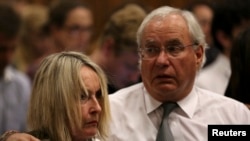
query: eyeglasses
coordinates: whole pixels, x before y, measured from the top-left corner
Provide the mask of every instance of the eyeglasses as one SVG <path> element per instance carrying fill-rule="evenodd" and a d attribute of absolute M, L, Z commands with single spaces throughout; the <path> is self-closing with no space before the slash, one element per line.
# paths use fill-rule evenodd
<path fill-rule="evenodd" d="M 74 25 L 70 26 L 64 26 L 64 30 L 65 29 L 71 34 L 69 35 L 75 36 L 79 36 L 82 32 L 90 34 L 92 34 L 92 27 L 90 26 L 85 26 Z"/>
<path fill-rule="evenodd" d="M 143 60 L 148 60 L 155 59 L 164 49 L 164 53 L 168 53 L 168 55 L 174 58 L 179 56 L 181 52 L 183 52 L 185 48 L 191 46 L 198 45 L 198 43 L 193 43 L 195 44 L 189 44 L 191 45 L 184 46 L 180 44 L 176 45 L 169 45 L 163 48 L 153 46 L 148 47 L 140 48 L 140 53 L 142 57 Z"/>

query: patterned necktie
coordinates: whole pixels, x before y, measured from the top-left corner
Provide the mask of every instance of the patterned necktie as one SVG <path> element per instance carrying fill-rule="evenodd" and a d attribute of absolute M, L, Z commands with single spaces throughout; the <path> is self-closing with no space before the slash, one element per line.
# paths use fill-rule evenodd
<path fill-rule="evenodd" d="M 156 141 L 174 141 L 173 136 L 171 132 L 170 127 L 169 127 L 167 119 L 168 119 L 168 116 L 175 107 L 177 107 L 177 104 L 175 103 L 165 103 L 162 105 L 164 109 L 164 111 L 161 124 L 159 129 L 158 132 L 157 136 Z"/>

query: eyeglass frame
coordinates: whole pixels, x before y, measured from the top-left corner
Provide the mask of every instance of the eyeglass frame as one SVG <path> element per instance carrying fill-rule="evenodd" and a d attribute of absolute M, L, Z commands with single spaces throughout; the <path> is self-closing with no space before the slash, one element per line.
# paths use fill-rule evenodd
<path fill-rule="evenodd" d="M 139 49 L 139 53 L 142 59 L 143 60 L 152 60 L 159 56 L 162 52 L 163 50 L 165 54 L 169 54 L 170 56 L 175 58 L 176 57 L 187 47 L 200 45 L 199 44 L 198 42 L 193 42 L 195 43 L 191 44 L 185 46 L 181 44 L 177 45 L 169 45 L 165 47 L 143 47 L 145 48 L 140 47 Z M 156 54 L 151 57 L 148 57 L 145 59 L 143 55 L 143 52 L 145 52 L 145 49 L 158 49 Z M 175 53 L 175 55 L 173 51 L 173 53 L 169 53 L 172 51 L 168 51 L 172 48 L 169 47 L 173 47 L 172 49 L 175 48 L 173 49 L 177 49 Z"/>
<path fill-rule="evenodd" d="M 85 33 L 92 34 L 93 32 L 93 27 L 91 26 L 84 26 L 74 25 L 68 26 L 70 25 L 66 25 L 62 27 L 64 28 L 63 29 L 67 31 L 70 35 L 75 36 L 79 36 L 82 32 Z"/>

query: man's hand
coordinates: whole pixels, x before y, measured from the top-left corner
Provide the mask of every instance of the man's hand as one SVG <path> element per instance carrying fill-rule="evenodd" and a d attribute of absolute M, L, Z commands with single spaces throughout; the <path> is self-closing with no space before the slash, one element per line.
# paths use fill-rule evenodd
<path fill-rule="evenodd" d="M 4 141 L 40 141 L 40 140 L 36 138 L 31 135 L 24 133 L 15 133 L 11 135 Z"/>

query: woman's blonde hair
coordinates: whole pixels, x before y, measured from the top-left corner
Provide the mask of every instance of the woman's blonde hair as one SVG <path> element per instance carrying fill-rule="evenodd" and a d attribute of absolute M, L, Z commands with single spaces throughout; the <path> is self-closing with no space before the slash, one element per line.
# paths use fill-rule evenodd
<path fill-rule="evenodd" d="M 33 85 L 28 114 L 28 124 L 30 130 L 34 130 L 43 131 L 47 133 L 52 141 L 71 141 L 70 128 L 77 129 L 81 127 L 82 120 L 82 116 L 80 108 L 80 94 L 83 90 L 87 96 L 88 94 L 81 76 L 80 75 L 80 71 L 83 66 L 86 66 L 92 69 L 98 75 L 102 94 L 102 97 L 99 104 L 103 108 L 100 117 L 100 121 L 98 127 L 99 132 L 98 135 L 103 141 L 107 138 L 109 129 L 110 112 L 107 88 L 107 80 L 105 75 L 103 71 L 94 63 L 86 56 L 80 53 L 74 52 L 62 52 L 60 53 L 52 54 L 44 59 L 39 68 L 36 74 Z"/>

